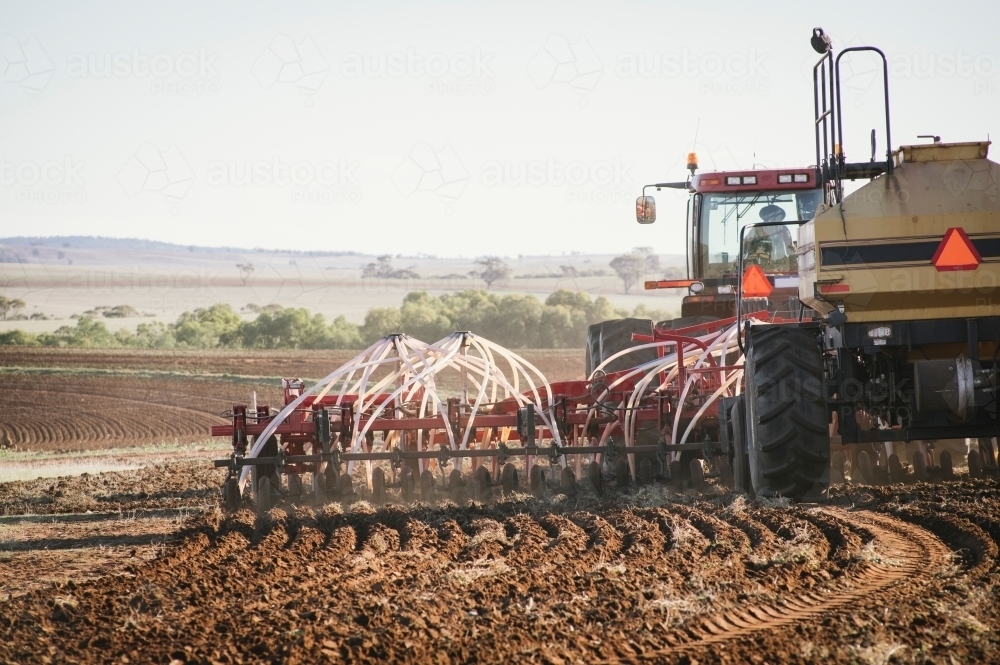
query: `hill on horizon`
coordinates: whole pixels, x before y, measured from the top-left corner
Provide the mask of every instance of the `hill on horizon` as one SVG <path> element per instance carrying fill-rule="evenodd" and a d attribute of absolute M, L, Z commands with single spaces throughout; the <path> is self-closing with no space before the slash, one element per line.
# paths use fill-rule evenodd
<path fill-rule="evenodd" d="M 0 238 L 0 245 L 81 249 L 161 250 L 170 251 L 209 252 L 227 251 L 232 252 L 271 252 L 323 256 L 339 256 L 358 255 L 361 253 L 349 251 L 320 251 L 278 250 L 259 248 L 250 249 L 235 247 L 206 247 L 195 245 L 186 245 L 136 238 L 116 238 L 100 236 L 52 236 L 44 237 L 17 236 L 13 237 Z"/>

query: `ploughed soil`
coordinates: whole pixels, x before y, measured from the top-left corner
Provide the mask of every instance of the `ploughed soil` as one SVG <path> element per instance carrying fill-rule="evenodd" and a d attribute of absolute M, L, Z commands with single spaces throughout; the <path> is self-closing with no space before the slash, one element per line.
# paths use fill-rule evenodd
<path fill-rule="evenodd" d="M 140 470 L 64 479 L 42 479 L 0 489 L 0 662 L 498 662 L 801 662 L 997 662 L 1000 658 L 997 545 L 1000 534 L 1000 483 L 995 479 L 875 487 L 837 486 L 829 504 L 820 506 L 749 500 L 716 487 L 679 493 L 660 485 L 609 490 L 598 498 L 584 482 L 568 494 L 492 496 L 485 502 L 439 500 L 403 505 L 371 506 L 360 492 L 352 502 L 304 505 L 281 502 L 264 515 L 247 506 L 227 516 L 216 505 L 221 474 L 197 460 L 174 460 Z"/>

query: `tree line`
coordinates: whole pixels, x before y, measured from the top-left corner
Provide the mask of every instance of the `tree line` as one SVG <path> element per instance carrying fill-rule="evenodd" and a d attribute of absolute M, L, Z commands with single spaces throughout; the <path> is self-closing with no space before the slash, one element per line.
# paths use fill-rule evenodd
<path fill-rule="evenodd" d="M 542 302 L 532 295 L 512 294 L 502 296 L 482 290 L 469 290 L 434 297 L 424 291 L 410 292 L 399 307 L 371 308 L 360 326 L 340 316 L 328 322 L 323 315 L 301 308 L 274 305 L 247 308 L 256 313 L 256 318 L 246 321 L 227 303 L 182 313 L 174 323 L 152 322 L 139 324 L 135 330 L 110 331 L 103 322 L 88 314 L 79 318 L 74 326 L 64 326 L 51 333 L 33 333 L 17 330 L 0 333 L 0 345 L 63 347 L 175 349 L 245 348 L 250 349 L 362 349 L 389 333 L 401 332 L 431 343 L 457 330 L 468 330 L 509 348 L 579 348 L 585 345 L 587 326 L 605 320 L 633 316 L 657 320 L 669 318 L 673 314 L 640 306 L 631 312 L 616 308 L 603 295 L 593 300 L 588 294 L 561 290 L 551 294 Z"/>

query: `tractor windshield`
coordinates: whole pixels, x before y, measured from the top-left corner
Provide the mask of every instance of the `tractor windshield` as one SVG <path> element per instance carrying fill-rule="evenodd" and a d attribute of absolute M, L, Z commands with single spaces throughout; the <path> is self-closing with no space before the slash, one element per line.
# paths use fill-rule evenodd
<path fill-rule="evenodd" d="M 732 194 L 705 194 L 702 202 L 699 235 L 699 249 L 702 277 L 707 278 L 718 278 L 735 275 L 738 268 L 740 228 L 751 223 L 811 220 L 821 197 L 821 190 L 800 190 L 801 191 L 755 192 Z M 784 225 L 752 228 L 744 234 L 745 251 L 744 264 L 758 263 L 768 273 L 793 273 L 797 272 L 796 249 L 798 224 L 793 223 Z"/>

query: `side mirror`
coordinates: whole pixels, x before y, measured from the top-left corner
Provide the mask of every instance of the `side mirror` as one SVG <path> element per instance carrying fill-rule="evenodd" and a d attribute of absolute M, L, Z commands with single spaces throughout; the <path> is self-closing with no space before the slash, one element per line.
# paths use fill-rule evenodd
<path fill-rule="evenodd" d="M 656 216 L 655 198 L 651 196 L 642 196 L 636 199 L 636 218 L 639 224 L 650 224 L 655 222 Z"/>

